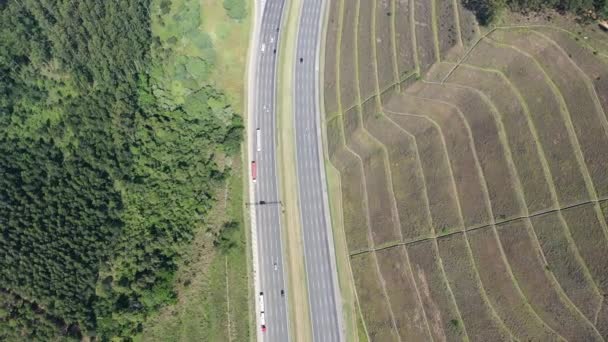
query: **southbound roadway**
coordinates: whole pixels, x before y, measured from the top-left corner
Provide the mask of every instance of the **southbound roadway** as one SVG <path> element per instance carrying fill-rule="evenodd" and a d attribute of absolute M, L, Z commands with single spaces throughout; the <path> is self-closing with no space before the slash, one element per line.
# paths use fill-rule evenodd
<path fill-rule="evenodd" d="M 325 12 L 326 0 L 303 0 L 299 23 L 294 71 L 294 99 L 296 147 L 296 165 L 298 181 L 298 189 L 305 258 L 308 292 L 313 340 L 321 342 L 344 341 L 341 319 L 341 303 L 338 285 L 333 238 L 329 217 L 329 211 L 322 145 L 320 103 L 320 50 Z"/>

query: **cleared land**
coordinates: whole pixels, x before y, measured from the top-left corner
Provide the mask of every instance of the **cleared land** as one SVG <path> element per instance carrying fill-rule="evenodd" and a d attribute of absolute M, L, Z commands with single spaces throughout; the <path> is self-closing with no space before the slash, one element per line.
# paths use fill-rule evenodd
<path fill-rule="evenodd" d="M 325 87 L 342 107 L 326 102 L 328 158 L 338 172 L 342 208 L 341 212 L 362 320 L 370 341 L 419 340 L 451 341 L 467 339 L 472 341 L 535 340 L 599 341 L 608 338 L 608 307 L 604 296 L 608 295 L 608 193 L 608 60 L 598 50 L 604 43 L 580 38 L 583 34 L 543 25 L 479 30 L 473 15 L 456 0 L 367 0 L 331 6 L 331 18 L 343 18 L 341 27 L 331 20 L 326 59 L 336 65 L 326 69 L 333 73 Z"/>

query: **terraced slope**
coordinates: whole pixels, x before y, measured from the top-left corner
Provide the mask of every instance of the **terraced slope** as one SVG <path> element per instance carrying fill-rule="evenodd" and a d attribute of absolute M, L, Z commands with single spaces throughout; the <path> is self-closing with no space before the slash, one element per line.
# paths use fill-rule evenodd
<path fill-rule="evenodd" d="M 481 31 L 472 16 L 455 0 L 335 0 L 330 7 L 324 76 L 327 150 L 331 164 L 339 173 L 339 193 L 330 194 L 333 202 L 340 203 L 343 227 L 350 257 L 350 267 L 366 337 L 373 341 L 470 340 L 474 341 L 529 340 L 602 341 L 608 338 L 608 188 L 608 44 L 589 43 L 564 29 L 542 25 L 503 27 Z"/>

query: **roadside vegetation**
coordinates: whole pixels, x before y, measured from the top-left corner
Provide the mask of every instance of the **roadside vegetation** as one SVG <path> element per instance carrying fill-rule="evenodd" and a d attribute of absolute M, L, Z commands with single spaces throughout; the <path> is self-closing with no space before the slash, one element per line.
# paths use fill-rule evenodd
<path fill-rule="evenodd" d="M 6 1 L 0 3 L 0 238 L 0 341 L 78 339 L 94 335 L 103 340 L 117 337 L 128 340 L 141 334 L 148 319 L 168 304 L 179 305 L 187 278 L 182 276 L 196 252 L 210 257 L 209 267 L 189 271 L 220 281 L 210 281 L 206 292 L 197 296 L 212 296 L 221 290 L 225 297 L 206 297 L 204 317 L 210 317 L 230 296 L 236 309 L 247 304 L 245 237 L 242 220 L 239 151 L 243 127 L 241 116 L 241 90 L 220 79 L 218 69 L 224 70 L 217 48 L 231 33 L 227 27 L 224 32 L 204 31 L 204 3 L 196 1 L 138 1 L 127 2 L 71 1 Z M 243 341 L 248 333 L 247 314 L 232 308 L 234 336 Z M 241 20 L 234 30 L 247 37 L 246 8 L 239 2 Z M 242 79 L 244 63 L 227 74 Z M 209 237 L 210 243 L 196 244 L 202 234 Z"/>
<path fill-rule="evenodd" d="M 475 13 L 477 18 L 482 25 L 486 25 L 491 23 L 505 10 L 515 11 L 524 13 L 537 12 L 549 9 L 553 9 L 563 13 L 568 12 L 577 15 L 579 19 L 584 21 L 595 20 L 599 18 L 608 18 L 608 1 L 604 0 L 463 0 L 463 5 L 468 9 Z"/>
<path fill-rule="evenodd" d="M 572 13 L 562 15 L 552 9 L 566 10 L 557 2 L 538 7 L 532 2 L 505 1 L 501 19 L 484 28 L 471 6 L 495 2 L 442 0 L 342 2 L 330 8 L 325 61 L 324 94 L 327 156 L 338 174 L 328 179 L 334 220 L 343 224 L 334 233 L 344 237 L 356 294 L 344 308 L 360 308 L 359 340 L 382 341 L 417 340 L 605 340 L 608 336 L 608 316 L 606 303 L 608 262 L 599 256 L 608 252 L 608 183 L 603 165 L 608 161 L 608 36 L 594 24 L 574 20 L 591 9 L 590 19 L 599 18 L 605 2 L 569 2 Z M 521 14 L 533 10 L 543 10 L 536 15 Z"/>

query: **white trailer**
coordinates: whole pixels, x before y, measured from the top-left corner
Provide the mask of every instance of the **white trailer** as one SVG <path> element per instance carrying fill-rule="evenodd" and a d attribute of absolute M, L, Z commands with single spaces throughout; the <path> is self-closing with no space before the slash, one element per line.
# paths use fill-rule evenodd
<path fill-rule="evenodd" d="M 257 150 L 258 152 L 261 151 L 261 132 L 260 128 L 257 128 L 256 133 Z"/>
<path fill-rule="evenodd" d="M 264 305 L 264 303 L 263 292 L 260 292 L 259 296 L 259 300 L 260 312 L 263 313 L 265 312 Z"/>

